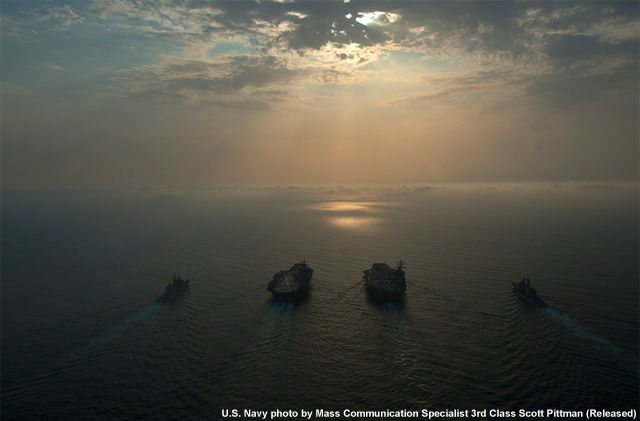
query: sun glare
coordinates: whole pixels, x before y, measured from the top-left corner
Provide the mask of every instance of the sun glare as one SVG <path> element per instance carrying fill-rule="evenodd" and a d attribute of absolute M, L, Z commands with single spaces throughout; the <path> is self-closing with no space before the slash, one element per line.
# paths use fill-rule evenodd
<path fill-rule="evenodd" d="M 311 208 L 317 210 L 338 212 L 359 211 L 374 212 L 379 210 L 373 207 L 378 204 L 371 202 L 325 202 L 312 205 Z"/>
<path fill-rule="evenodd" d="M 368 25 L 374 23 L 378 25 L 386 25 L 394 22 L 400 19 L 400 15 L 393 13 L 374 11 L 376 12 L 364 13 L 360 13 L 356 20 L 358 22 L 363 25 Z"/>
<path fill-rule="evenodd" d="M 328 222 L 332 225 L 336 227 L 340 228 L 365 231 L 369 230 L 381 222 L 381 218 L 365 217 L 331 217 L 333 218 L 328 218 Z"/>

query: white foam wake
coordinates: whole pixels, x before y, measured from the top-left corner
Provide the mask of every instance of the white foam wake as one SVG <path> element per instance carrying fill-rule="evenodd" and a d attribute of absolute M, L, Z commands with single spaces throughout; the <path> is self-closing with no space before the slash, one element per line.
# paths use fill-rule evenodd
<path fill-rule="evenodd" d="M 614 356 L 623 361 L 628 368 L 636 375 L 640 375 L 640 369 L 639 365 L 640 361 L 638 355 L 633 354 L 626 351 L 614 343 L 599 335 L 590 331 L 584 326 L 572 319 L 568 316 L 557 311 L 551 308 L 544 308 L 540 310 L 560 323 L 571 331 L 574 335 L 591 341 L 594 345 L 607 350 Z"/>
<path fill-rule="evenodd" d="M 138 310 L 133 314 L 121 320 L 114 325 L 106 329 L 89 339 L 74 350 L 60 357 L 55 365 L 63 365 L 76 363 L 99 350 L 126 333 L 132 324 L 145 318 L 162 307 L 163 303 L 155 303 Z"/>

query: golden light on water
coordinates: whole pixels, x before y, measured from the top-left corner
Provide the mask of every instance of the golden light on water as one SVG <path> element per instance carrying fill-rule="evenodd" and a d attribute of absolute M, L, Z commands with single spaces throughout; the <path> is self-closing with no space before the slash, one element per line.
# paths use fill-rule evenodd
<path fill-rule="evenodd" d="M 366 231 L 371 230 L 382 222 L 382 218 L 366 217 L 357 217 L 350 216 L 346 217 L 334 217 L 328 218 L 329 224 L 333 226 L 346 229 Z"/>
<path fill-rule="evenodd" d="M 383 211 L 382 207 L 390 205 L 395 203 L 368 201 L 335 200 L 317 203 L 310 206 L 311 209 L 323 212 L 329 212 L 335 214 L 324 219 L 330 226 L 343 229 L 357 231 L 370 231 L 374 229 L 382 223 L 384 219 L 380 215 Z M 371 213 L 376 213 L 376 217 L 370 216 Z"/>
<path fill-rule="evenodd" d="M 370 202 L 352 202 L 337 201 L 333 202 L 324 202 L 315 204 L 310 207 L 317 210 L 338 212 L 359 211 L 371 212 L 380 211 L 373 206 L 379 205 L 378 203 Z"/>

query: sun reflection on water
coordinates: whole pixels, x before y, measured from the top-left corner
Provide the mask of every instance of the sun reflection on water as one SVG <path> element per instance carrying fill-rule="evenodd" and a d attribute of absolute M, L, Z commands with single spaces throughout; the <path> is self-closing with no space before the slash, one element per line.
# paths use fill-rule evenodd
<path fill-rule="evenodd" d="M 382 218 L 364 217 L 359 217 L 350 216 L 346 217 L 334 217 L 328 218 L 328 223 L 336 227 L 348 229 L 361 230 L 370 230 L 382 222 Z"/>
<path fill-rule="evenodd" d="M 383 207 L 391 205 L 393 203 L 384 202 L 353 200 L 333 200 L 313 204 L 308 208 L 323 212 L 331 212 L 333 215 L 324 218 L 328 224 L 334 227 L 342 229 L 358 231 L 371 231 L 376 229 L 385 219 L 381 216 L 384 212 Z M 375 217 L 370 215 L 375 212 Z"/>
<path fill-rule="evenodd" d="M 325 202 L 317 203 L 311 206 L 312 209 L 320 210 L 324 211 L 341 212 L 355 211 L 374 212 L 380 211 L 374 206 L 378 206 L 381 204 L 374 202 L 356 202 L 334 201 L 329 202 Z"/>

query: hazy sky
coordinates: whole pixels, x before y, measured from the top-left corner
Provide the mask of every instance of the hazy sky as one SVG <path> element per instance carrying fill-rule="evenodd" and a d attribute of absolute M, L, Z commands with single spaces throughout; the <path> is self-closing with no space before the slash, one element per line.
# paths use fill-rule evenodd
<path fill-rule="evenodd" d="M 395 183 L 637 180 L 639 176 L 639 2 L 393 1 L 389 2 L 345 1 L 258 2 L 248 1 L 6 1 L 1 1 L 1 50 L 2 186 L 6 188 L 215 185 L 224 184 Z"/>

